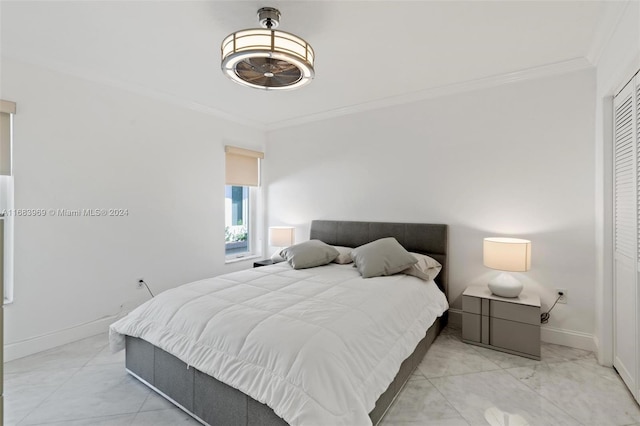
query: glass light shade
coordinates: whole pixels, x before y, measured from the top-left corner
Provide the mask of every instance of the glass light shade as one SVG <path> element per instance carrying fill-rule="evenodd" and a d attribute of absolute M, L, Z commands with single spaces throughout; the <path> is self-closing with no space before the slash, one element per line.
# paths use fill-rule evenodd
<path fill-rule="evenodd" d="M 295 228 L 291 227 L 283 226 L 278 226 L 274 227 L 269 227 L 269 245 L 275 247 L 288 247 L 294 244 L 295 240 Z"/>
<path fill-rule="evenodd" d="M 221 68 L 226 75 L 237 83 L 251 87 L 267 90 L 288 90 L 298 88 L 311 82 L 315 74 L 314 69 L 314 52 L 311 46 L 303 39 L 287 32 L 265 29 L 248 29 L 232 33 L 223 40 L 221 48 L 222 60 Z M 272 85 L 269 79 L 277 76 L 267 70 L 257 70 L 258 75 L 264 71 L 263 75 L 268 78 L 262 84 L 258 84 L 259 78 L 254 77 L 250 79 L 244 78 L 236 67 L 243 61 L 248 61 L 253 58 L 269 58 L 292 65 L 299 71 L 299 78 L 279 84 L 275 78 Z"/>
<path fill-rule="evenodd" d="M 531 266 L 531 241 L 522 239 L 510 238 L 485 238 L 483 244 L 483 264 L 490 268 L 503 271 L 516 272 L 521 272 L 528 271 Z"/>

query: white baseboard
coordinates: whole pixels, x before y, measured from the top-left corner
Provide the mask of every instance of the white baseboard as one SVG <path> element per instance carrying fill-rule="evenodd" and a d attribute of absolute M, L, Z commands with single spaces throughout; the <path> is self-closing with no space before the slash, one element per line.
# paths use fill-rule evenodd
<path fill-rule="evenodd" d="M 593 334 L 545 326 L 541 326 L 541 340 L 548 343 L 557 344 L 590 351 L 596 351 L 597 347 L 595 343 Z"/>
<path fill-rule="evenodd" d="M 593 342 L 594 340 L 595 351 L 599 364 L 605 366 L 610 367 L 614 366 L 613 365 L 612 351 L 608 351 L 601 347 L 598 337 L 594 333 Z"/>
<path fill-rule="evenodd" d="M 110 324 L 117 320 L 119 316 L 109 316 L 84 324 L 66 329 L 4 345 L 4 358 L 5 362 L 14 360 L 66 344 L 102 333 L 107 332 Z"/>
<path fill-rule="evenodd" d="M 545 326 L 541 326 L 541 340 L 544 342 L 566 346 L 591 351 L 597 351 L 597 346 L 595 340 L 595 336 L 591 334 Z M 449 309 L 449 324 L 456 327 L 461 327 L 462 323 L 462 311 L 458 309 Z"/>

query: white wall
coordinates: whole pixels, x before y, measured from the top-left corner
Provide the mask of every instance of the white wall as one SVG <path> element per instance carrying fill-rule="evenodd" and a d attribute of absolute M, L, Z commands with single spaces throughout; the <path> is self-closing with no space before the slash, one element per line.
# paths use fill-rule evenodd
<path fill-rule="evenodd" d="M 612 285 L 613 274 L 612 269 L 612 184 L 612 125 L 613 97 L 640 67 L 640 2 L 630 0 L 615 31 L 607 42 L 597 63 L 597 81 L 595 131 L 595 148 L 596 170 L 595 180 L 596 196 L 596 245 L 597 249 L 596 312 L 596 338 L 599 360 L 602 364 L 611 365 L 613 360 Z"/>
<path fill-rule="evenodd" d="M 594 239 L 594 111 L 595 77 L 593 69 L 565 75 L 518 83 L 351 115 L 269 132 L 267 136 L 268 161 L 264 164 L 269 225 L 289 224 L 297 226 L 297 241 L 307 239 L 311 219 L 331 219 L 445 223 L 450 224 L 450 299 L 454 313 L 461 308 L 460 294 L 468 284 L 485 284 L 493 272 L 482 266 L 482 237 L 508 235 L 531 239 L 533 243 L 532 270 L 519 275 L 527 287 L 541 294 L 544 309 L 552 303 L 556 286 L 568 289 L 568 305 L 556 305 L 542 339 L 591 349 L 594 326 L 595 250 Z"/>
<path fill-rule="evenodd" d="M 15 225 L 15 303 L 6 307 L 5 356 L 11 359 L 106 330 L 112 319 L 147 299 L 146 291 L 136 289 L 137 278 L 143 277 L 156 293 L 189 281 L 248 267 L 248 262 L 224 265 L 224 144 L 231 143 L 255 149 L 264 149 L 264 133 L 193 111 L 138 96 L 121 90 L 20 63 L 2 61 L 2 97 L 17 102 L 18 110 L 14 122 L 14 166 L 16 207 L 54 209 L 125 208 L 130 213 L 125 217 L 67 217 L 17 218 Z"/>

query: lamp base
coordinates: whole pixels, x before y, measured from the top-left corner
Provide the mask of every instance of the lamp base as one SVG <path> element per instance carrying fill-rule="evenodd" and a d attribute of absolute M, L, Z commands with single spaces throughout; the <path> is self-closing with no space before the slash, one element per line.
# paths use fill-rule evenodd
<path fill-rule="evenodd" d="M 518 297 L 521 292 L 523 288 L 523 284 L 514 277 L 506 273 L 501 273 L 497 276 L 488 282 L 488 286 L 491 291 L 494 295 L 502 297 L 513 298 Z"/>

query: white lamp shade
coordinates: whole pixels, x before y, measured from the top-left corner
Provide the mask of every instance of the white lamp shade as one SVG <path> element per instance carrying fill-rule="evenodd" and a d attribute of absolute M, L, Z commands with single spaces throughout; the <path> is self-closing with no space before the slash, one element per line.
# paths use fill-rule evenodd
<path fill-rule="evenodd" d="M 531 266 L 531 241 L 522 239 L 510 238 L 501 238 L 494 237 L 490 238 L 485 238 L 483 244 L 483 264 L 490 268 L 503 271 L 516 272 L 521 272 L 528 271 Z"/>
<path fill-rule="evenodd" d="M 295 241 L 295 228 L 291 227 L 281 226 L 274 227 L 269 227 L 269 245 L 275 247 L 287 247 L 293 245 Z"/>

